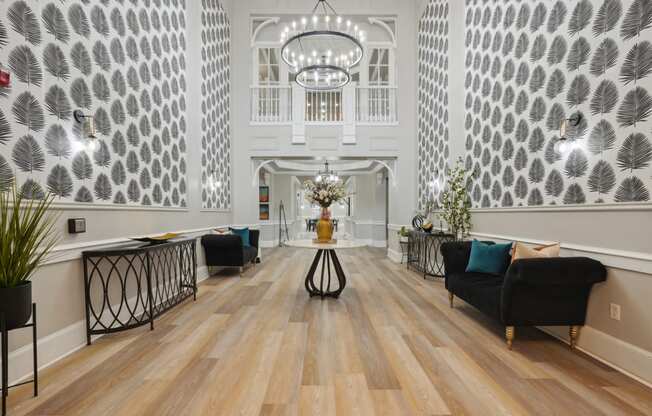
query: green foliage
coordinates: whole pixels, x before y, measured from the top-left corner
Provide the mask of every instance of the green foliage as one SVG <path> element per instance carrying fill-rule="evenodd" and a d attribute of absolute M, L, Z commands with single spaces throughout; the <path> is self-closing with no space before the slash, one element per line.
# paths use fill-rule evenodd
<path fill-rule="evenodd" d="M 25 198 L 26 193 L 17 191 L 15 183 L 10 190 L 0 192 L 0 287 L 5 288 L 17 286 L 29 280 L 35 270 L 39 267 L 58 241 L 58 236 L 54 229 L 56 222 L 57 216 L 50 213 L 50 209 L 54 196 L 50 195 L 38 200 Z"/>
<path fill-rule="evenodd" d="M 448 178 L 445 190 L 442 196 L 442 216 L 448 225 L 451 232 L 457 237 L 462 237 L 468 234 L 471 228 L 471 216 L 470 212 L 471 204 L 471 199 L 467 191 L 469 183 L 471 179 L 467 171 L 464 167 L 462 160 L 460 159 L 452 170 L 448 170 L 447 175 Z"/>

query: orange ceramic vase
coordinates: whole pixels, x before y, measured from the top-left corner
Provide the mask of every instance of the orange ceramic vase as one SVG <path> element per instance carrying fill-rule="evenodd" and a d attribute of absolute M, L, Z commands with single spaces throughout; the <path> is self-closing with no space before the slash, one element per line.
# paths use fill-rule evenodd
<path fill-rule="evenodd" d="M 331 242 L 333 235 L 333 224 L 330 217 L 330 212 L 327 207 L 323 207 L 321 212 L 321 216 L 318 222 L 316 227 L 317 233 L 317 238 L 318 242 Z"/>

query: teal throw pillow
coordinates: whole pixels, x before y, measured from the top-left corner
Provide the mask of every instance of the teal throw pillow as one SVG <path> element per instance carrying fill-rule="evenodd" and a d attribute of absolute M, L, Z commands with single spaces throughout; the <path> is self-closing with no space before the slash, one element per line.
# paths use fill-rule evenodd
<path fill-rule="evenodd" d="M 503 275 L 506 271 L 510 262 L 510 251 L 512 247 L 512 243 L 491 245 L 473 239 L 472 243 L 470 256 L 466 272 L 472 272 L 485 273 L 497 275 Z"/>
<path fill-rule="evenodd" d="M 249 229 L 250 228 L 246 227 L 241 229 L 230 228 L 233 234 L 240 236 L 242 240 L 244 246 L 250 246 L 249 233 Z"/>

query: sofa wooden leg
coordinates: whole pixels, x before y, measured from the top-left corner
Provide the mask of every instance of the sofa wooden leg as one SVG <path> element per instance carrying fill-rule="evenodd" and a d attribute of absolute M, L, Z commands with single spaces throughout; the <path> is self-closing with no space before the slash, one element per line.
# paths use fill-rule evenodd
<path fill-rule="evenodd" d="M 454 306 L 454 294 L 451 292 L 448 293 L 449 297 L 450 308 L 453 308 Z"/>
<path fill-rule="evenodd" d="M 507 326 L 505 332 L 506 339 L 508 348 L 510 350 L 512 350 L 512 346 L 515 335 L 515 330 L 514 326 Z"/>
<path fill-rule="evenodd" d="M 577 339 L 579 331 L 580 326 L 577 326 L 573 325 L 569 327 L 569 331 L 570 349 L 573 350 L 575 349 L 577 343 Z"/>

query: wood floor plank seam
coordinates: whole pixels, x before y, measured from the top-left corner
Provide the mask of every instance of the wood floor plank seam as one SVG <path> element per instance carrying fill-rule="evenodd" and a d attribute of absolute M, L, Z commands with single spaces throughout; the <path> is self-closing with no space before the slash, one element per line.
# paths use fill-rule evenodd
<path fill-rule="evenodd" d="M 365 248 L 341 254 L 340 259 L 349 281 L 339 299 L 308 298 L 303 282 L 314 253 L 290 248 L 278 248 L 264 251 L 264 261 L 239 275 L 237 269 L 221 269 L 200 285 L 197 301 L 188 300 L 157 319 L 154 332 L 145 327 L 106 336 L 41 372 L 41 396 L 32 399 L 30 386 L 16 388 L 9 396 L 9 416 L 81 415 L 104 416 L 217 415 L 270 415 L 381 416 L 420 415 L 652 415 L 652 390 L 579 352 L 573 352 L 557 340 L 533 328 L 519 328 L 513 352 L 505 347 L 501 326 L 460 300 L 451 310 L 442 280 L 428 279 L 388 260 L 383 249 Z"/>

